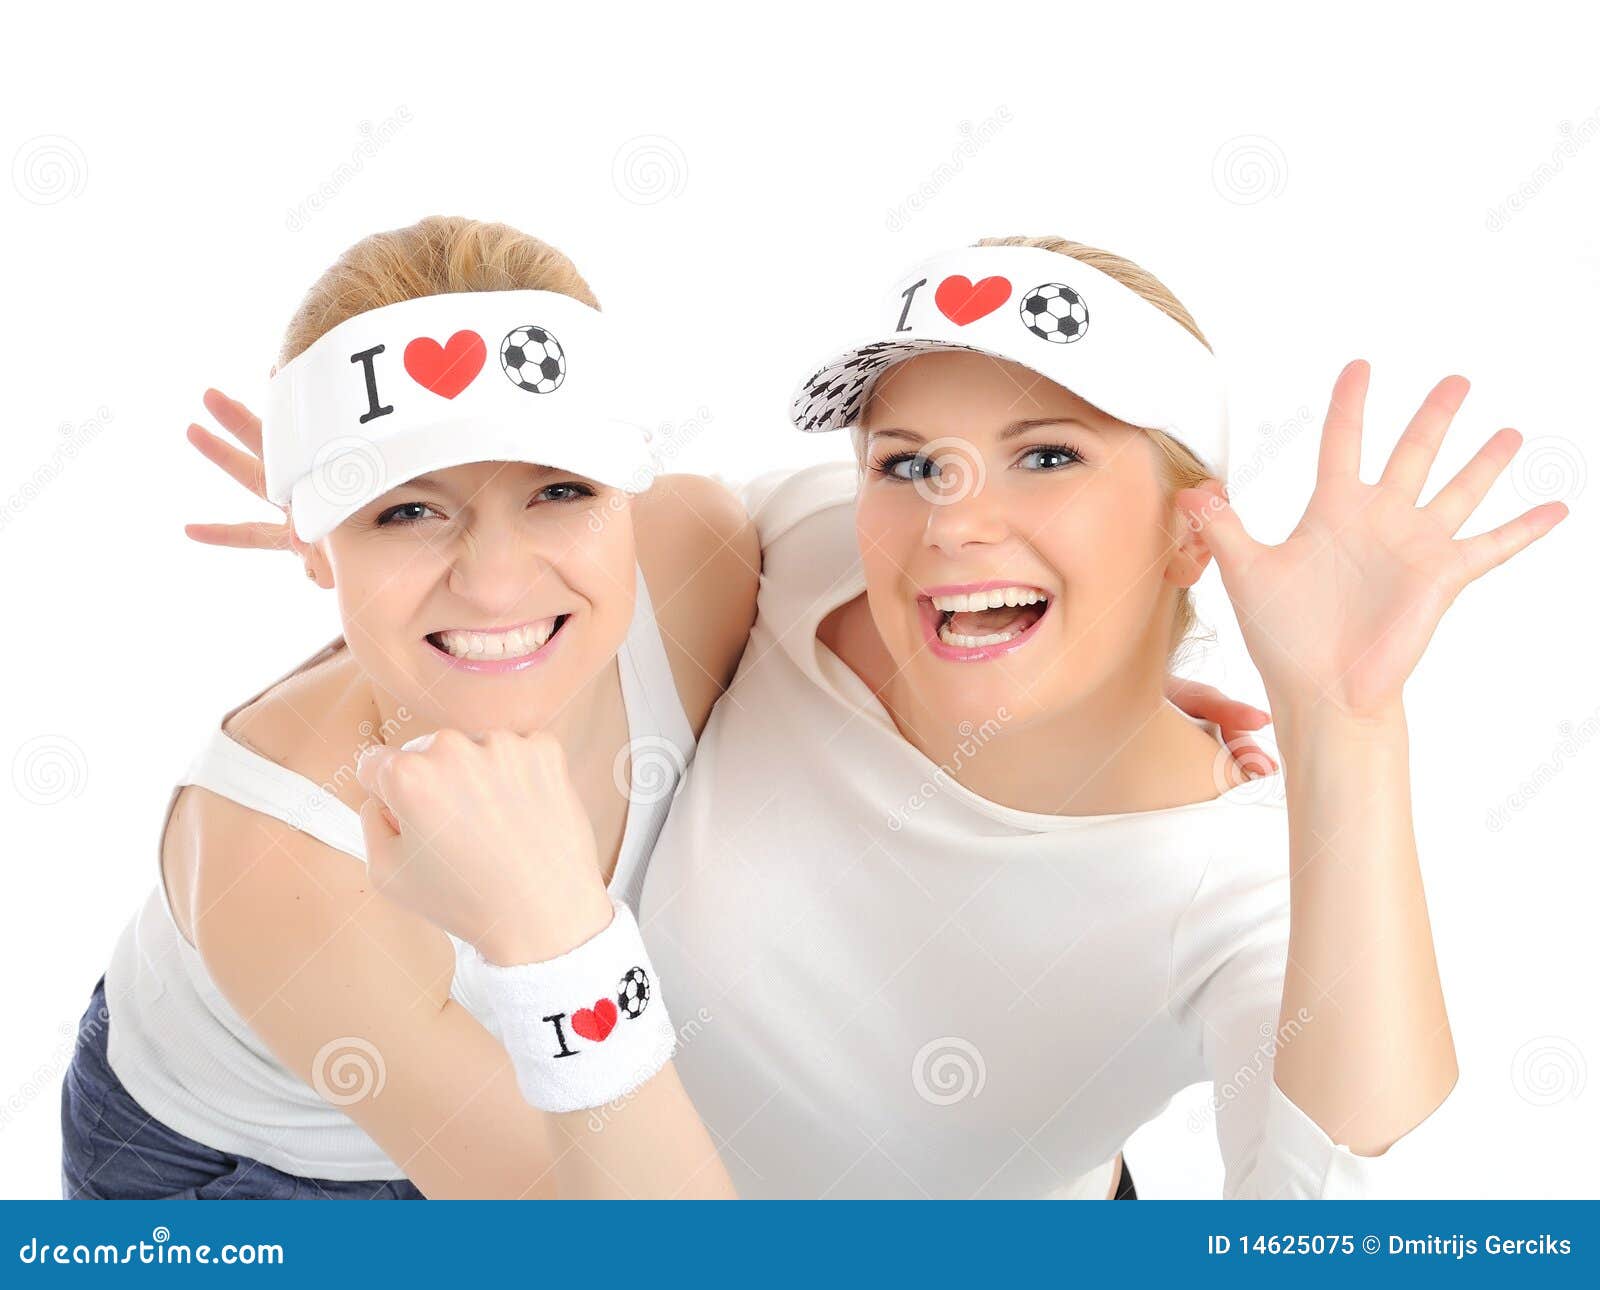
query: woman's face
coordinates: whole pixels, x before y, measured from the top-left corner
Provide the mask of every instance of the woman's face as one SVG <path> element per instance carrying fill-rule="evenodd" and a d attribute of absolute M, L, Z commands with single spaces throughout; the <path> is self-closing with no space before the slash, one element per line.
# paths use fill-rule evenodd
<path fill-rule="evenodd" d="M 1144 431 L 1114 420 L 1063 388 L 1014 363 L 968 352 L 942 351 L 907 359 L 879 379 L 864 415 L 866 473 L 858 501 L 857 526 L 871 616 L 895 666 L 895 681 L 920 707 L 953 721 L 990 719 L 1001 708 L 1020 721 L 1062 713 L 1095 694 L 1137 698 L 1165 675 L 1177 586 L 1192 584 L 1205 564 L 1169 502 L 1157 446 Z"/>
<path fill-rule="evenodd" d="M 635 597 L 635 553 L 630 511 L 621 494 L 584 477 L 524 463 L 482 462 L 436 470 L 397 487 L 351 516 L 319 544 L 336 589 L 347 645 L 373 682 L 427 725 L 480 730 L 515 724 L 529 729 L 551 725 L 563 705 L 613 657 L 627 634 Z"/>

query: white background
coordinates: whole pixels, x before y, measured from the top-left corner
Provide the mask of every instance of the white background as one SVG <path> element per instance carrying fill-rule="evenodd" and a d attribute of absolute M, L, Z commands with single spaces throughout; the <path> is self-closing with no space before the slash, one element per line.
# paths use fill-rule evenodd
<path fill-rule="evenodd" d="M 658 336 L 658 419 L 679 430 L 677 467 L 735 478 L 848 451 L 843 435 L 801 438 L 783 418 L 789 389 L 903 266 L 984 235 L 1058 233 L 1141 261 L 1180 295 L 1226 362 L 1234 392 L 1235 504 L 1257 537 L 1286 534 L 1305 499 L 1331 382 L 1351 357 L 1371 359 L 1367 478 L 1433 383 L 1457 371 L 1474 383 L 1433 479 L 1434 488 L 1499 426 L 1516 425 L 1530 441 L 1468 532 L 1558 496 L 1575 512 L 1553 535 L 1458 601 L 1408 689 L 1418 836 L 1462 1079 L 1443 1109 L 1406 1140 L 1416 1195 L 1597 1196 L 1599 1011 L 1596 1007 L 1594 790 L 1600 765 L 1600 687 L 1595 678 L 1594 376 L 1600 344 L 1600 26 L 1591 5 L 1343 5 L 1314 12 L 1276 5 L 1160 6 L 1110 15 L 1086 5 L 825 5 L 684 10 L 676 6 L 382 5 L 274 4 L 252 25 L 224 7 L 25 6 L 9 17 L 2 132 L 12 180 L 0 190 L 8 243 L 4 346 L 9 412 L 0 441 L 0 545 L 5 590 L 0 785 L 6 883 L 0 891 L 0 1196 L 57 1195 L 58 1097 L 74 1024 L 121 928 L 155 876 L 156 833 L 171 787 L 208 725 L 338 632 L 333 604 L 283 555 L 203 549 L 182 536 L 182 521 L 271 516 L 195 455 L 182 436 L 209 384 L 258 404 L 288 316 L 315 277 L 355 239 L 438 212 L 506 221 L 572 254 L 607 309 L 651 320 Z M 1218 1195 L 1221 1169 L 1198 1085 L 1134 1138 L 1127 1151 L 1145 1196 Z M 1219 638 L 1195 669 L 1247 699 L 1262 695 L 1212 574 L 1200 608 Z"/>

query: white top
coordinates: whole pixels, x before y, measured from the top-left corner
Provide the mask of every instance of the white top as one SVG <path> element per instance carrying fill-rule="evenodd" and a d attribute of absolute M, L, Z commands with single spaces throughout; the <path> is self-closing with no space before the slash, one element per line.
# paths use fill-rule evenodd
<path fill-rule="evenodd" d="M 184 938 L 174 921 L 161 877 L 158 845 L 156 886 L 119 940 L 106 974 L 109 1065 L 145 1111 L 170 1127 L 217 1150 L 248 1156 L 291 1174 L 331 1180 L 393 1180 L 406 1175 L 356 1123 L 280 1062 L 215 987 L 197 950 Z M 624 835 L 609 892 L 636 908 L 645 866 L 669 807 L 672 786 L 694 754 L 695 738 L 678 696 L 644 579 L 639 573 L 633 622 L 617 657 L 638 790 L 631 797 Z M 219 726 L 214 728 L 179 784 L 196 784 L 292 825 L 365 864 L 364 839 L 358 814 L 311 780 L 239 744 Z M 451 996 L 499 1037 L 493 1013 L 477 976 L 479 960 L 473 948 L 452 937 L 457 955 Z M 329 656 L 337 641 L 287 675 L 293 676 Z"/>
<path fill-rule="evenodd" d="M 821 619 L 865 590 L 853 524 L 856 466 L 848 461 L 806 469 L 752 499 L 764 553 L 758 619 L 732 688 L 714 710 L 649 867 L 638 917 L 682 1041 L 675 1064 L 744 1197 L 1105 1197 L 1123 1143 L 1187 1085 L 1210 1080 L 1228 1197 L 1307 1198 L 1383 1194 L 1384 1171 L 1405 1166 L 1402 1146 L 1368 1159 L 1334 1143 L 1272 1080 L 1274 1042 L 1292 1043 L 1298 1024 L 1276 1036 L 1289 928 L 1288 836 L 1281 775 L 1250 782 L 1209 801 L 1160 810 L 1093 816 L 1040 815 L 1001 806 L 966 789 L 905 740 L 868 687 L 816 637 Z M 975 728 L 960 755 L 973 757 L 995 731 Z"/>

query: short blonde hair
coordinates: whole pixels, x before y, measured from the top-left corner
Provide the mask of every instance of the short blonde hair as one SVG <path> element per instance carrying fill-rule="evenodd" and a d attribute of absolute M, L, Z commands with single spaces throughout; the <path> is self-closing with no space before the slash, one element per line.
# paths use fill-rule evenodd
<path fill-rule="evenodd" d="M 1166 286 L 1142 266 L 1114 253 L 1056 236 L 1030 237 L 1013 236 L 981 239 L 976 246 L 1024 246 L 1055 252 L 1086 263 L 1122 283 L 1171 317 L 1210 350 L 1210 344 L 1188 311 Z M 1161 430 L 1143 429 L 1160 451 L 1162 471 L 1169 498 L 1184 489 L 1195 487 L 1214 476 L 1206 466 L 1189 448 Z M 1188 588 L 1179 591 L 1169 643 L 1169 663 L 1174 660 L 1199 625 Z M 865 465 L 865 434 L 858 425 L 851 432 L 858 464 Z"/>
<path fill-rule="evenodd" d="M 409 226 L 373 234 L 352 245 L 309 289 L 287 326 L 278 364 L 285 365 L 339 323 L 370 310 L 416 298 L 456 292 L 528 289 L 558 292 L 598 309 L 598 302 L 570 258 L 546 243 L 505 224 L 452 216 L 428 216 Z"/>

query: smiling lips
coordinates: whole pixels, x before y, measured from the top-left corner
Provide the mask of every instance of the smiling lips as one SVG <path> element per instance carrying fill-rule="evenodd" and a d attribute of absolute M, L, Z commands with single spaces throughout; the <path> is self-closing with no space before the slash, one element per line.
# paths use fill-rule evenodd
<path fill-rule="evenodd" d="M 936 656 L 955 661 L 984 661 L 1009 653 L 1026 643 L 1052 604 L 1050 594 L 1032 585 L 993 582 L 930 588 L 917 598 L 928 644 Z"/>
<path fill-rule="evenodd" d="M 571 615 L 561 614 L 498 630 L 446 629 L 431 633 L 426 638 L 429 644 L 454 666 L 473 671 L 499 672 L 520 670 L 541 660 L 548 652 L 548 646 Z"/>

